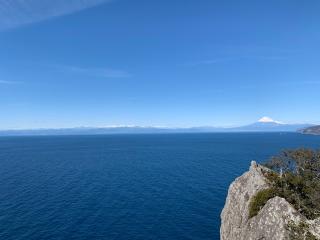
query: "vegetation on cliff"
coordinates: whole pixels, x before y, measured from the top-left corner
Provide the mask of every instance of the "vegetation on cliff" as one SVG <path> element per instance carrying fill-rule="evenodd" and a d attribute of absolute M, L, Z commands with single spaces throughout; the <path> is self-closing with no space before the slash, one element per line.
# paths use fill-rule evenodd
<path fill-rule="evenodd" d="M 274 188 L 268 188 L 270 189 L 265 189 L 260 191 L 254 196 L 249 204 L 249 218 L 256 216 L 261 209 L 267 202 L 270 199 L 276 196 L 276 192 Z"/>
<path fill-rule="evenodd" d="M 311 233 L 309 229 L 309 225 L 304 221 L 302 221 L 299 223 L 298 224 L 292 221 L 291 220 L 287 226 L 287 230 L 289 230 L 290 234 L 290 240 L 317 240 L 317 237 L 316 237 Z"/>
<path fill-rule="evenodd" d="M 315 151 L 307 149 L 299 149 L 293 150 L 284 151 L 280 154 L 270 159 L 265 165 L 267 167 L 272 170 L 265 173 L 266 178 L 269 180 L 270 188 L 259 192 L 256 196 L 254 196 L 250 203 L 249 210 L 249 216 L 251 217 L 255 216 L 268 200 L 276 196 L 286 199 L 294 208 L 308 219 L 314 219 L 320 217 L 320 151 Z"/>

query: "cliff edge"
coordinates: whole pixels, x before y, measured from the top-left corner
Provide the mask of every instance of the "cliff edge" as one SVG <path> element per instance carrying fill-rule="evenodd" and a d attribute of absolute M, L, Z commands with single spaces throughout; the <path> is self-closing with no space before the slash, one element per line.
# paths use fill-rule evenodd
<path fill-rule="evenodd" d="M 320 220 L 309 221 L 299 213 L 284 199 L 279 197 L 275 197 L 269 200 L 256 216 L 249 218 L 249 205 L 252 198 L 260 191 L 269 188 L 268 180 L 265 178 L 264 174 L 270 170 L 257 164 L 256 162 L 252 162 L 251 165 L 250 170 L 234 181 L 230 186 L 224 208 L 221 214 L 221 219 L 220 240 L 282 240 L 293 239 L 293 227 L 303 229 L 306 225 L 308 229 L 308 233 L 312 234 L 313 239 L 320 239 Z M 301 238 L 305 239 L 309 238 Z"/>

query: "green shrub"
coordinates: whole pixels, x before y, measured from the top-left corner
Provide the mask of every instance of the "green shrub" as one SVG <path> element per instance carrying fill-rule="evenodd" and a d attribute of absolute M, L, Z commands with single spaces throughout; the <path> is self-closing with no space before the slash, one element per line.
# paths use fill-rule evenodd
<path fill-rule="evenodd" d="M 277 196 L 285 198 L 289 203 L 293 205 L 295 209 L 309 219 L 314 219 L 320 217 L 320 151 L 315 151 L 307 149 L 298 149 L 296 150 L 290 150 L 282 152 L 279 156 L 273 157 L 265 165 L 274 171 L 265 174 L 276 195 Z"/>
<path fill-rule="evenodd" d="M 290 240 L 317 240 L 317 238 L 309 231 L 309 227 L 307 223 L 303 221 L 302 220 L 299 224 L 292 222 L 294 221 L 290 221 L 287 226 L 286 226 L 290 233 Z"/>
<path fill-rule="evenodd" d="M 270 199 L 276 196 L 276 192 L 274 188 L 270 188 L 268 189 L 262 190 L 257 193 L 251 200 L 249 204 L 249 218 L 251 218 L 257 215 L 259 211 L 260 211 L 267 202 Z"/>
<path fill-rule="evenodd" d="M 285 198 L 289 203 L 293 205 L 295 209 L 309 219 L 314 219 L 320 217 L 320 151 L 316 151 L 305 149 L 298 149 L 296 150 L 290 150 L 282 152 L 279 156 L 274 157 L 266 163 L 267 167 L 273 170 L 272 172 L 265 174 L 270 184 L 274 191 L 276 196 Z"/>
<path fill-rule="evenodd" d="M 264 173 L 270 185 L 270 188 L 259 192 L 252 199 L 249 205 L 249 217 L 257 216 L 257 214 L 270 198 L 277 196 L 281 197 L 287 200 L 296 210 L 309 219 L 314 219 L 320 217 L 320 151 L 315 151 L 307 149 L 299 149 L 295 150 L 290 150 L 282 152 L 280 155 L 272 158 L 264 165 L 273 171 Z"/>

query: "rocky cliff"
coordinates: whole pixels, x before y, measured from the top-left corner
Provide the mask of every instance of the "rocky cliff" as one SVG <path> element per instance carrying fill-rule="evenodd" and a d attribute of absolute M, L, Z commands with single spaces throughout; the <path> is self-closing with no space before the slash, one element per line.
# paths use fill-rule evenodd
<path fill-rule="evenodd" d="M 253 162 L 251 164 L 250 170 L 234 181 L 229 188 L 227 199 L 221 215 L 221 228 L 220 230 L 221 240 L 279 240 L 294 239 L 293 236 L 297 230 L 298 231 L 310 234 L 313 238 L 310 239 L 320 239 L 320 220 L 309 221 L 299 213 L 284 199 L 279 197 L 275 197 L 269 200 L 256 216 L 249 218 L 249 204 L 253 196 L 254 196 L 260 191 L 269 187 L 268 182 L 264 175 L 269 170 Z M 309 238 L 295 238 L 298 239 L 307 239 Z"/>

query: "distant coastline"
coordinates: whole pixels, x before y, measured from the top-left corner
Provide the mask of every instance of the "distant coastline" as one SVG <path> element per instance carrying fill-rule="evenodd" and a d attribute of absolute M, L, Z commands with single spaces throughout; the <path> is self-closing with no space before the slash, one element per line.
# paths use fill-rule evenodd
<path fill-rule="evenodd" d="M 72 128 L 50 129 L 42 129 L 8 130 L 0 130 L 0 136 L 36 136 L 59 135 L 93 135 L 116 134 L 150 134 L 173 133 L 220 133 L 255 132 L 298 132 L 313 126 L 315 125 L 310 124 L 286 124 L 271 120 L 265 121 L 265 118 L 263 118 L 257 122 L 248 125 L 237 127 L 200 127 L 178 128 L 154 127 L 129 126 L 109 127 L 102 127 L 98 128 L 92 127 L 78 127 Z"/>
<path fill-rule="evenodd" d="M 320 127 L 319 125 L 317 126 L 313 126 L 305 128 L 301 130 L 301 133 L 305 134 L 314 135 L 320 135 Z"/>

